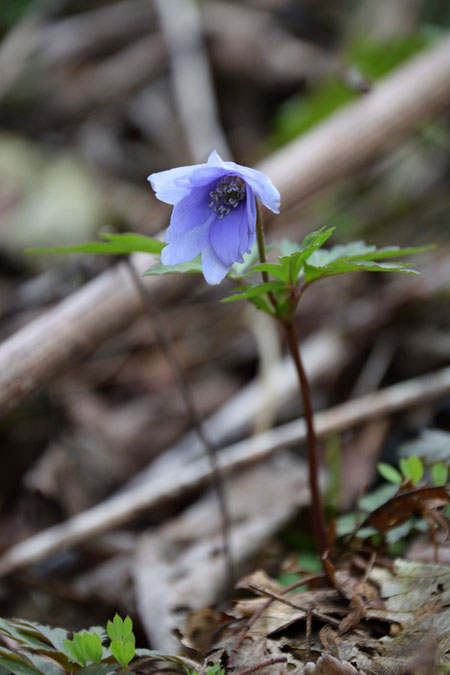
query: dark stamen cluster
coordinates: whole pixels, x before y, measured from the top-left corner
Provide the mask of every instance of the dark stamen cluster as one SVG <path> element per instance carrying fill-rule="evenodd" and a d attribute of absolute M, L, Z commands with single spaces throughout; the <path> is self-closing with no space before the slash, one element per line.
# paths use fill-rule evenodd
<path fill-rule="evenodd" d="M 215 190 L 209 193 L 211 200 L 209 205 L 214 211 L 220 219 L 229 214 L 231 210 L 237 208 L 239 204 L 244 198 L 246 194 L 246 184 L 242 179 L 236 176 L 225 176 L 218 184 Z"/>

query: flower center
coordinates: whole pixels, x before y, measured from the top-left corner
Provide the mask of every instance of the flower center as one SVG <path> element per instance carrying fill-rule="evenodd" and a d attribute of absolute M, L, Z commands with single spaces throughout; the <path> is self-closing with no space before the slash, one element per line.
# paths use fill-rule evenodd
<path fill-rule="evenodd" d="M 225 176 L 217 185 L 216 189 L 209 193 L 211 200 L 209 205 L 214 211 L 220 219 L 229 214 L 231 210 L 237 208 L 240 203 L 244 198 L 246 194 L 246 184 L 239 176 Z"/>

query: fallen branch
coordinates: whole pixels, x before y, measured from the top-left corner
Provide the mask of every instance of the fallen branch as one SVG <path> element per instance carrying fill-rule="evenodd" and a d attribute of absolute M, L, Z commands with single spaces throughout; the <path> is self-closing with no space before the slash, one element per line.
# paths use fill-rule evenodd
<path fill-rule="evenodd" d="M 77 515 L 61 524 L 50 528 L 27 539 L 10 548 L 0 559 L 0 575 L 6 575 L 17 569 L 36 562 L 56 552 L 80 543 L 108 530 L 120 526 L 165 500 L 178 498 L 186 492 L 210 482 L 211 474 L 209 463 L 204 457 L 183 468 L 182 472 L 177 472 L 137 486 Z M 345 430 L 367 421 L 440 398 L 450 392 L 450 366 L 435 373 L 410 380 L 346 403 L 315 415 L 315 425 L 318 437 L 324 437 L 330 433 Z M 228 472 L 261 461 L 277 450 L 304 441 L 307 435 L 304 420 L 300 419 L 228 447 L 222 451 L 219 457 L 222 470 Z"/>
<path fill-rule="evenodd" d="M 378 152 L 390 146 L 418 123 L 447 104 L 450 93 L 450 38 L 446 38 L 433 48 L 417 57 L 381 82 L 376 90 L 342 110 L 308 134 L 275 153 L 258 167 L 269 174 L 282 193 L 282 202 L 284 207 L 295 201 L 299 201 L 350 173 Z M 109 270 L 0 345 L 0 415 L 14 408 L 27 396 L 38 390 L 75 361 L 86 357 L 108 337 L 132 320 L 140 311 L 140 301 L 129 277 L 124 279 L 124 270 L 120 266 L 115 270 Z M 159 277 L 151 277 L 146 282 L 152 291 L 162 288 Z M 177 281 L 164 279 L 164 284 L 169 286 Z"/>
<path fill-rule="evenodd" d="M 346 106 L 308 133 L 273 154 L 259 165 L 259 169 L 268 174 L 281 191 L 283 208 L 302 200 L 348 175 L 375 155 L 398 141 L 421 121 L 448 104 L 450 93 L 450 38 L 447 37 L 430 50 L 415 57 L 385 78 L 368 94 L 353 103 Z"/>

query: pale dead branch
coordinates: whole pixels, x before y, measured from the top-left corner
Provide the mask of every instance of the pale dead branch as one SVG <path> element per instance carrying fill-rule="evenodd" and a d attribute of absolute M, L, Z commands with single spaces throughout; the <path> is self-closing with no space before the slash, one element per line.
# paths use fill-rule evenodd
<path fill-rule="evenodd" d="M 349 174 L 375 154 L 391 146 L 421 121 L 444 106 L 450 96 L 450 38 L 446 38 L 433 48 L 417 57 L 381 82 L 376 90 L 357 102 L 345 108 L 304 137 L 275 153 L 258 167 L 268 173 L 280 189 L 284 206 L 304 198 Z M 77 359 L 84 358 L 103 342 L 105 338 L 134 318 L 140 312 L 140 302 L 130 280 L 124 278 L 123 268 L 106 272 L 38 319 L 19 331 L 0 346 L 0 414 L 14 408 L 28 395 L 38 390 Z M 152 290 L 161 288 L 160 279 L 152 278 L 147 282 Z M 166 279 L 163 284 L 177 283 Z"/>
<path fill-rule="evenodd" d="M 125 523 L 164 500 L 177 498 L 187 491 L 205 484 L 212 478 L 208 461 L 203 458 L 167 475 L 140 485 L 113 497 L 59 525 L 50 528 L 15 545 L 0 558 L 0 574 L 4 575 L 42 559 L 58 551 L 77 544 Z M 316 415 L 315 424 L 318 436 L 323 438 L 330 433 L 348 429 L 369 420 L 388 415 L 410 407 L 421 405 L 446 395 L 450 392 L 450 366 L 435 373 L 410 380 L 346 403 Z M 263 460 L 278 449 L 302 443 L 306 436 L 305 422 L 301 419 L 235 444 L 223 450 L 219 458 L 222 470 L 228 472 Z"/>

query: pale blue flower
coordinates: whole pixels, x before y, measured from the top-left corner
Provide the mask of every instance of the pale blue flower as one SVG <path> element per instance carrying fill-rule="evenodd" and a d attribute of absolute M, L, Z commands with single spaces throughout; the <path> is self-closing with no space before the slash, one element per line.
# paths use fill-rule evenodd
<path fill-rule="evenodd" d="M 174 206 L 165 238 L 166 245 L 161 254 L 161 262 L 166 265 L 174 265 L 191 260 L 201 253 L 203 274 L 208 284 L 217 284 L 221 282 L 234 262 L 243 262 L 243 255 L 251 249 L 255 241 L 256 215 L 256 198 L 273 212 L 279 213 L 280 194 L 267 176 L 257 170 L 222 160 L 214 150 L 209 157 L 207 163 L 176 168 L 150 175 L 148 179 L 159 199 Z"/>

